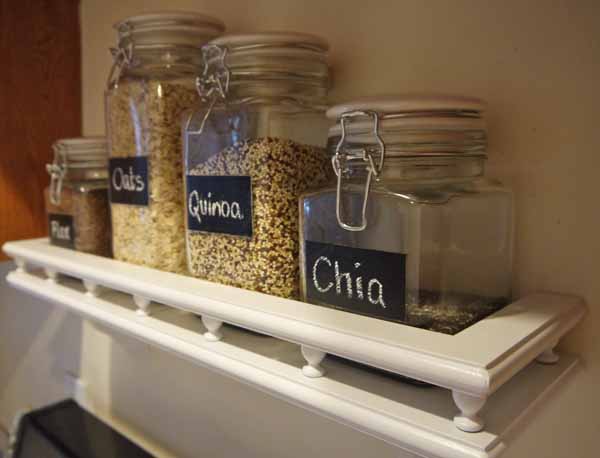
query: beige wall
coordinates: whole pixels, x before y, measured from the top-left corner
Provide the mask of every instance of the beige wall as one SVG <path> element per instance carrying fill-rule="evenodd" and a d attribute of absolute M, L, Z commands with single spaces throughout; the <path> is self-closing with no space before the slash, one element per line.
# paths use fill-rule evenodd
<path fill-rule="evenodd" d="M 600 245 L 597 234 L 600 224 L 596 173 L 600 173 L 600 139 L 594 126 L 600 116 L 600 1 L 462 1 L 248 0 L 82 0 L 83 124 L 86 135 L 104 132 L 102 91 L 111 61 L 107 48 L 115 43 L 111 24 L 128 15 L 155 9 L 190 9 L 218 16 L 226 22 L 230 31 L 288 29 L 317 33 L 330 40 L 336 81 L 332 95 L 334 102 L 360 95 L 414 91 L 452 92 L 480 96 L 489 102 L 490 151 L 489 172 L 514 187 L 517 200 L 517 240 L 514 278 L 517 295 L 541 289 L 584 295 L 591 309 L 584 323 L 567 340 L 562 347 L 583 355 L 584 367 L 543 409 L 524 435 L 516 438 L 506 457 L 528 456 L 590 458 L 597 456 L 592 443 L 600 429 L 598 383 L 600 379 L 600 319 Z M 362 456 L 397 457 L 391 447 L 178 360 L 123 338 L 112 343 L 94 328 L 85 327 L 80 369 L 90 382 L 92 394 L 102 408 L 127 421 L 181 456 L 199 456 L 204 449 L 208 456 Z"/>

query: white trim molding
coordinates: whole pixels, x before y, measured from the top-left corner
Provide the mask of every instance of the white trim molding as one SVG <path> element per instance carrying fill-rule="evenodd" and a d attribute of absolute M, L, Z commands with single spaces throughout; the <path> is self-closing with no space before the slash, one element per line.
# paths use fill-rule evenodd
<path fill-rule="evenodd" d="M 203 334 L 206 341 L 215 344 L 228 341 L 221 328 L 225 322 L 299 345 L 306 362 L 299 372 L 309 379 L 324 378 L 325 370 L 321 363 L 327 354 L 336 355 L 353 361 L 451 390 L 460 414 L 455 417 L 455 426 L 466 432 L 482 431 L 485 423 L 479 414 L 490 396 L 535 359 L 545 364 L 558 362 L 553 350 L 561 338 L 580 321 L 587 310 L 582 300 L 573 296 L 543 293 L 531 295 L 517 301 L 459 333 L 452 336 L 300 302 L 217 284 L 86 254 L 50 245 L 46 238 L 6 243 L 2 249 L 17 261 L 17 269 L 7 277 L 9 282 L 60 303 L 53 288 L 61 288 L 61 273 L 82 280 L 85 287 L 80 294 L 89 302 L 102 299 L 101 288 L 124 293 L 133 299 L 140 319 L 152 319 L 154 302 L 201 316 L 206 329 Z M 45 272 L 44 287 L 37 285 L 38 278 L 26 272 L 33 267 Z"/>

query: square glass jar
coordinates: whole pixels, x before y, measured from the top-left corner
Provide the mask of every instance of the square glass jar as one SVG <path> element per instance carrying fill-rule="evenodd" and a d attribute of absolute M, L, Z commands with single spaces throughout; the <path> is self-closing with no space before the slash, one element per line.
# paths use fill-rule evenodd
<path fill-rule="evenodd" d="M 44 192 L 45 207 L 48 219 L 48 230 L 51 244 L 101 256 L 111 256 L 111 232 L 108 196 L 106 139 L 102 137 L 84 137 L 80 138 L 58 140 L 54 145 L 55 158 L 53 163 L 47 166 L 51 179 L 50 185 Z"/>
<path fill-rule="evenodd" d="M 327 121 L 325 115 L 325 99 L 329 84 L 329 69 L 327 63 L 328 44 L 318 37 L 291 32 L 223 36 L 204 47 L 206 67 L 198 86 L 204 100 L 200 107 L 192 112 L 184 127 L 184 147 L 187 261 L 189 274 L 207 280 L 284 297 L 297 298 L 299 293 L 298 248 L 298 198 L 302 193 L 325 184 L 329 178 L 328 157 L 325 150 L 327 135 Z"/>
<path fill-rule="evenodd" d="M 510 298 L 513 221 L 512 192 L 497 182 L 484 178 L 487 138 L 482 118 L 484 104 L 478 100 L 460 97 L 425 96 L 411 97 L 368 98 L 333 108 L 327 114 L 339 122 L 330 130 L 329 148 L 337 181 L 328 187 L 302 196 L 300 204 L 302 297 L 309 302 L 454 335 L 504 306 Z"/>
<path fill-rule="evenodd" d="M 111 213 L 113 236 L 114 259 L 181 274 L 186 273 L 183 211 L 181 121 L 184 112 L 199 102 L 199 98 L 195 85 L 195 78 L 202 66 L 201 46 L 224 31 L 224 24 L 217 19 L 193 12 L 160 12 L 137 15 L 114 24 L 118 34 L 118 44 L 113 51 L 114 63 L 109 75 L 105 99 L 106 120 L 110 158 L 109 162 Z"/>

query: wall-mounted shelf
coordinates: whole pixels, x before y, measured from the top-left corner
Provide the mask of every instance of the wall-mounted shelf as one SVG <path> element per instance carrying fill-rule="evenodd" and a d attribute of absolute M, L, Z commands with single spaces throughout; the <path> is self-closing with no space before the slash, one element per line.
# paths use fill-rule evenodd
<path fill-rule="evenodd" d="M 280 340 L 253 335 L 234 328 L 225 328 L 222 342 L 209 342 L 201 335 L 206 329 L 195 315 L 167 307 L 157 307 L 151 317 L 140 316 L 130 296 L 111 290 L 105 290 L 97 297 L 90 297 L 79 280 L 62 278 L 59 283 L 49 283 L 41 272 L 34 273 L 12 272 L 9 277 L 10 284 L 44 299 L 54 302 L 113 331 L 125 334 L 246 383 L 282 399 L 379 438 L 410 452 L 432 458 L 495 458 L 504 450 L 519 422 L 529 414 L 576 365 L 576 358 L 564 354 L 556 365 L 531 364 L 491 397 L 484 410 L 487 421 L 486 431 L 474 434 L 460 431 L 453 426 L 454 405 L 446 390 L 437 388 L 419 388 L 328 359 L 324 364 L 328 371 L 328 377 L 310 379 L 301 374 L 303 360 L 297 345 Z"/>
<path fill-rule="evenodd" d="M 481 452 L 478 456 L 487 456 L 491 449 L 497 447 L 500 435 L 491 432 L 495 396 L 487 402 L 490 396 L 536 358 L 545 363 L 555 363 L 557 358 L 552 350 L 560 338 L 579 321 L 586 310 L 580 299 L 570 296 L 544 294 L 532 295 L 516 302 L 454 336 L 445 335 L 316 306 L 198 280 L 51 246 L 45 239 L 6 243 L 3 250 L 16 261 L 18 269 L 7 277 L 10 284 L 65 306 L 82 315 L 255 385 L 260 388 L 393 442 L 407 445 L 407 437 L 413 437 L 412 451 L 425 446 L 404 428 L 435 434 L 437 440 L 426 439 L 428 445 L 449 439 Z M 412 400 L 406 403 L 391 401 L 369 385 L 371 378 L 357 368 L 367 386 L 359 388 L 346 384 L 347 380 L 333 373 L 325 377 L 322 361 L 326 354 L 333 354 L 452 390 L 453 398 L 461 413 L 454 418 L 447 412 L 441 417 L 428 412 L 429 394 L 423 394 L 423 407 L 415 408 Z M 245 338 L 243 345 L 237 345 L 234 331 L 223 333 L 222 323 L 229 323 L 275 337 L 281 341 L 268 340 L 263 349 L 253 348 Z M 191 312 L 202 317 L 206 331 L 194 317 L 194 326 L 166 323 L 162 317 L 183 317 L 179 311 Z M 529 368 L 528 372 L 554 374 L 545 381 L 547 387 L 569 367 L 569 363 L 556 366 L 555 373 L 543 367 Z M 464 431 L 480 431 L 484 427 L 479 412 L 484 411 L 488 424 L 485 432 L 470 435 L 450 427 L 453 423 Z M 450 455 L 429 450 L 429 456 L 474 456 L 463 453 Z M 34 267 L 42 268 L 43 277 L 30 273 Z M 61 279 L 58 274 L 65 274 L 84 281 Z M 441 389 L 435 396 L 445 396 L 451 404 L 450 396 Z M 300 345 L 305 361 L 303 365 L 298 347 L 289 343 Z M 159 309 L 152 302 L 169 305 Z M 513 419 L 521 414 L 517 408 Z"/>

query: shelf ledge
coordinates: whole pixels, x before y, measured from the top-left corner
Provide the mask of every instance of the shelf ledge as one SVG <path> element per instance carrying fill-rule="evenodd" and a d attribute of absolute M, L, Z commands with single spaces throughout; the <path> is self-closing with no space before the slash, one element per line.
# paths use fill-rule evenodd
<path fill-rule="evenodd" d="M 578 297 L 555 294 L 534 294 L 517 301 L 454 336 L 447 335 L 304 303 L 217 284 L 86 254 L 50 245 L 46 238 L 5 243 L 3 250 L 16 261 L 17 269 L 7 277 L 10 283 L 24 285 L 29 267 L 39 267 L 47 274 L 42 293 L 58 287 L 58 275 L 63 274 L 82 280 L 85 287 L 83 294 L 89 302 L 99 296 L 99 287 L 130 294 L 137 308 L 139 319 L 151 319 L 153 301 L 201 316 L 206 329 L 203 335 L 207 342 L 216 343 L 223 339 L 222 324 L 229 323 L 299 345 L 306 362 L 299 372 L 309 379 L 318 379 L 326 373 L 321 364 L 327 353 L 451 390 L 459 411 L 454 424 L 463 431 L 474 432 L 481 431 L 485 425 L 480 414 L 490 396 L 536 358 L 546 364 L 556 360 L 553 350 L 557 343 L 585 314 L 583 302 Z"/>
<path fill-rule="evenodd" d="M 385 441 L 410 453 L 431 458 L 497 458 L 505 449 L 517 425 L 529 416 L 576 367 L 577 359 L 570 355 L 563 355 L 558 363 L 552 365 L 532 364 L 491 397 L 485 407 L 488 425 L 485 431 L 474 434 L 463 432 L 454 427 L 453 418 L 454 404 L 444 389 L 416 387 L 336 361 L 325 361 L 328 377 L 306 378 L 301 371 L 304 362 L 297 345 L 248 333 L 229 327 L 223 330 L 223 341 L 209 342 L 202 335 L 206 330 L 197 316 L 167 307 L 157 307 L 151 316 L 140 316 L 130 295 L 104 289 L 98 296 L 89 295 L 82 283 L 74 279 L 64 278 L 50 285 L 41 274 L 14 271 L 8 275 L 8 282 L 18 288 L 47 301 L 55 303 L 93 322 L 101 324 L 104 329 L 129 336 L 176 355 L 198 365 L 238 380 L 271 395 Z"/>

